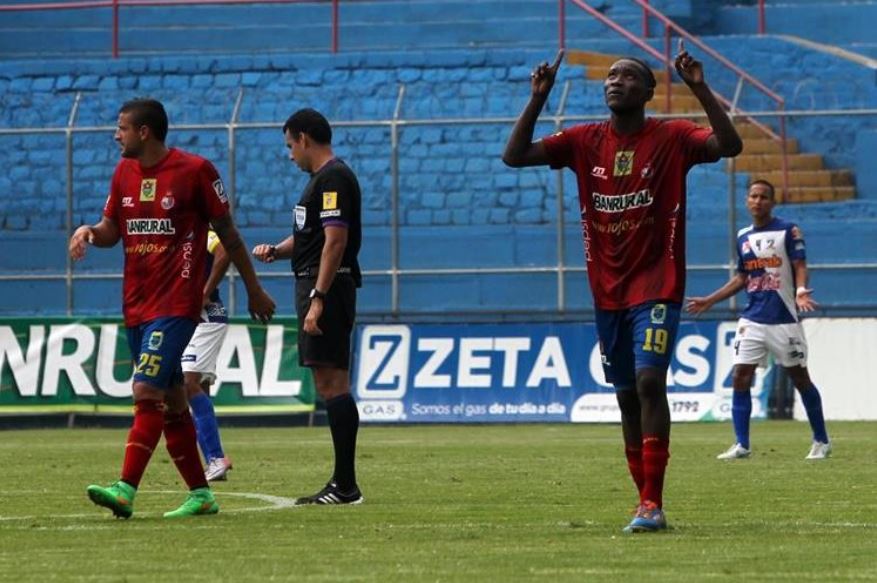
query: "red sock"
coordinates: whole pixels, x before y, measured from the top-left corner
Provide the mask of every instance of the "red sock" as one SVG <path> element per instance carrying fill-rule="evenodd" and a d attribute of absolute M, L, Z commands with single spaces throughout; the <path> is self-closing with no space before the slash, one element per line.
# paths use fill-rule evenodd
<path fill-rule="evenodd" d="M 180 414 L 165 414 L 165 420 L 164 431 L 167 449 L 178 470 L 190 489 L 206 487 L 207 483 L 197 448 L 196 431 L 192 418 L 188 410 Z"/>
<path fill-rule="evenodd" d="M 641 497 L 645 481 L 643 465 L 642 450 L 641 448 L 633 448 L 625 446 L 625 453 L 627 460 L 630 473 Z"/>
<path fill-rule="evenodd" d="M 121 478 L 125 482 L 137 488 L 148 464 L 152 454 L 161 437 L 164 420 L 164 407 L 162 401 L 142 399 L 134 403 L 134 420 L 127 439 Z"/>
<path fill-rule="evenodd" d="M 643 462 L 644 485 L 641 491 L 641 502 L 650 501 L 662 509 L 662 497 L 665 472 L 669 456 L 669 440 L 653 435 L 644 435 L 643 440 L 642 458 Z"/>

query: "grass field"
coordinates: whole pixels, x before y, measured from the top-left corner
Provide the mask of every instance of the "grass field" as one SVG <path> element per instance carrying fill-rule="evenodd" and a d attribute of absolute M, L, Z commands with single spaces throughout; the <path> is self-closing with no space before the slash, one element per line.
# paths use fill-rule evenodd
<path fill-rule="evenodd" d="M 217 516 L 175 521 L 161 519 L 162 512 L 176 507 L 184 497 L 182 485 L 163 448 L 157 451 L 139 492 L 132 520 L 116 520 L 85 498 L 86 484 L 112 482 L 118 474 L 125 432 L 116 430 L 0 431 L 0 579 L 20 581 L 607 581 L 747 581 L 770 580 L 805 581 L 877 580 L 877 430 L 874 423 L 830 423 L 835 457 L 823 462 L 804 462 L 810 439 L 806 423 L 764 422 L 753 425 L 753 459 L 722 463 L 713 458 L 733 440 L 728 424 L 675 425 L 665 507 L 672 530 L 658 535 L 622 535 L 636 499 L 628 476 L 617 426 L 542 426 L 364 427 L 360 433 L 359 472 L 366 503 L 358 507 L 285 507 L 291 497 L 312 493 L 331 473 L 328 428 L 227 429 L 222 437 L 236 465 L 229 481 L 215 487 L 223 511 Z"/>

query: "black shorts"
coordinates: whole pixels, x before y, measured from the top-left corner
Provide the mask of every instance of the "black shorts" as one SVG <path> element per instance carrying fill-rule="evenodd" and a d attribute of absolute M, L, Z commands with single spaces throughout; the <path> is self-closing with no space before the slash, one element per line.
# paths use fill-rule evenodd
<path fill-rule="evenodd" d="M 311 335 L 304 332 L 303 324 L 310 305 L 309 295 L 316 282 L 316 278 L 308 278 L 296 279 L 296 309 L 298 320 L 298 342 L 299 364 L 306 367 L 328 367 L 349 370 L 350 364 L 350 347 L 356 309 L 356 286 L 353 278 L 347 274 L 337 274 L 324 301 L 324 310 L 318 323 L 323 335 Z"/>

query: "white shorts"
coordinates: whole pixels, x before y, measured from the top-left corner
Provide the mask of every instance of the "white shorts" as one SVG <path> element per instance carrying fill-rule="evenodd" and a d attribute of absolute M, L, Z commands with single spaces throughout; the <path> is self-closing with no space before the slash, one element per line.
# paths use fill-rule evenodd
<path fill-rule="evenodd" d="M 772 354 L 776 362 L 784 367 L 807 366 L 807 344 L 803 329 L 800 323 L 778 324 L 764 324 L 753 322 L 742 317 L 738 322 L 734 345 L 734 364 L 754 364 L 763 366 L 767 364 L 768 353 Z"/>
<path fill-rule="evenodd" d="M 229 325 L 225 323 L 213 323 L 205 322 L 198 325 L 181 358 L 182 372 L 193 372 L 202 374 L 202 382 L 212 383 L 216 378 L 216 367 L 217 357 Z"/>

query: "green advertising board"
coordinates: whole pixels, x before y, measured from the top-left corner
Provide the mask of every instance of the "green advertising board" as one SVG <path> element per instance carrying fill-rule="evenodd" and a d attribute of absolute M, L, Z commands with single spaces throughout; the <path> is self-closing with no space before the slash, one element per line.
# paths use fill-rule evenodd
<path fill-rule="evenodd" d="M 95 413 L 126 413 L 131 411 L 131 380 L 133 368 L 124 325 L 119 318 L 0 318 L 0 413 L 90 412 Z M 305 412 L 314 410 L 315 393 L 311 373 L 298 365 L 297 339 L 298 327 L 296 318 L 277 318 L 265 326 L 247 319 L 232 319 L 217 361 L 217 380 L 210 389 L 217 413 L 244 413 Z"/>

